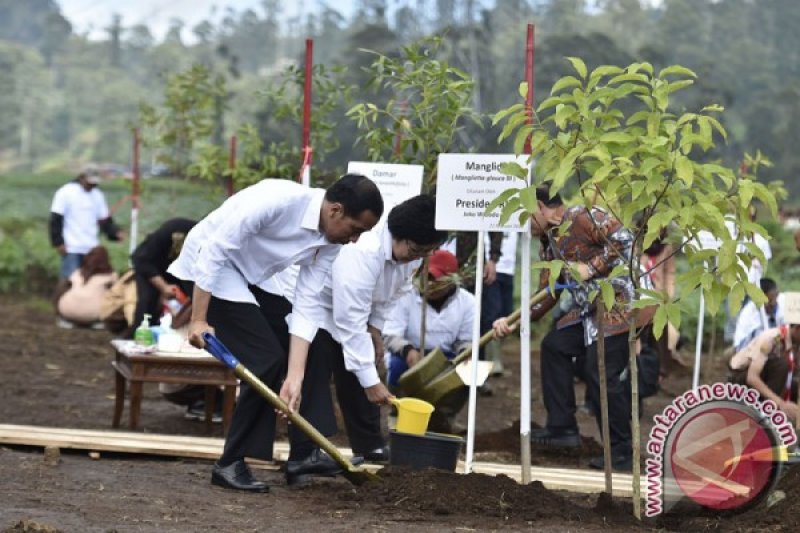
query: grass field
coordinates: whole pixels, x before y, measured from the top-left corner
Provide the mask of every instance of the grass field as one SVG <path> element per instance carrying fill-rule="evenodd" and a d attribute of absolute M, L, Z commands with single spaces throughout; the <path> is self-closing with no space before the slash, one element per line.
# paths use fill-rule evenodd
<path fill-rule="evenodd" d="M 62 174 L 12 175 L 0 177 L 0 291 L 28 291 L 41 292 L 57 275 L 59 261 L 57 255 L 50 245 L 48 235 L 48 222 L 52 197 L 57 189 L 73 177 Z M 215 208 L 224 198 L 221 190 L 214 190 L 209 184 L 162 178 L 142 180 L 138 238 L 139 242 L 165 220 L 177 216 L 199 219 Z M 131 180 L 119 178 L 105 182 L 101 186 L 110 208 L 116 207 L 113 216 L 118 225 L 130 233 L 131 202 L 118 203 L 131 193 Z M 128 265 L 129 241 L 118 243 L 104 241 L 110 252 L 115 269 L 122 272 Z"/>

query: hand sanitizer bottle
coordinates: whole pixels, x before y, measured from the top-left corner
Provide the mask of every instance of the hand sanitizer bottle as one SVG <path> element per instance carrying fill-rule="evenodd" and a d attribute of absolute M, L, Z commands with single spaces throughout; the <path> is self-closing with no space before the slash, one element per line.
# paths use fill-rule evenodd
<path fill-rule="evenodd" d="M 149 321 L 152 315 L 146 314 L 145 313 L 143 319 L 139 327 L 135 330 L 134 337 L 134 341 L 138 344 L 144 346 L 149 346 L 154 343 L 153 334 L 151 330 Z"/>

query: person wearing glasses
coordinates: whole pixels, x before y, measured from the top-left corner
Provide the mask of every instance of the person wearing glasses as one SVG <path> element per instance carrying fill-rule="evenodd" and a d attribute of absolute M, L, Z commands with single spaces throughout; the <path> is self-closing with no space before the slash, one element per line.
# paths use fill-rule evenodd
<path fill-rule="evenodd" d="M 343 247 L 323 285 L 319 305 L 325 316 L 309 350 L 309 360 L 325 361 L 330 365 L 328 374 L 303 375 L 303 368 L 289 366 L 287 379 L 302 380 L 304 401 L 300 405 L 300 415 L 328 422 L 316 428 L 326 436 L 337 432 L 329 385 L 331 373 L 334 378 L 339 403 L 354 455 L 375 462 L 387 461 L 390 454 L 381 430 L 380 406 L 389 404 L 394 397 L 381 380 L 378 370 L 383 368 L 384 346 L 382 339 L 382 331 L 392 305 L 410 286 L 410 278 L 422 259 L 432 254 L 446 238 L 446 232 L 435 230 L 435 200 L 428 195 L 418 195 L 392 208 L 386 222 L 367 232 L 356 242 Z M 287 481 L 291 484 L 303 483 L 305 476 L 293 474 L 294 467 L 290 461 L 287 465 Z M 313 442 L 297 434 L 292 446 L 313 448 Z M 313 410 L 324 409 L 324 416 Z"/>

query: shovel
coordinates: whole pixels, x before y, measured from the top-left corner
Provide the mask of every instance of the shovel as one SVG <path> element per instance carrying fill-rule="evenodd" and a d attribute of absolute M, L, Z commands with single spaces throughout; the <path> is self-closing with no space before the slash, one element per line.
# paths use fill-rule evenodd
<path fill-rule="evenodd" d="M 404 393 L 413 396 L 419 397 L 433 403 L 430 399 L 419 395 L 419 391 L 421 391 L 443 373 L 449 369 L 454 369 L 456 365 L 470 357 L 472 353 L 472 346 L 464 350 L 451 361 L 444 354 L 441 349 L 437 347 L 424 357 L 417 364 L 400 376 L 398 382 Z M 535 305 L 543 300 L 549 293 L 549 289 L 544 289 L 531 297 L 530 306 Z M 517 309 L 505 319 L 512 325 L 518 322 L 522 309 Z M 488 331 L 479 339 L 479 346 L 483 348 L 493 337 L 493 331 Z M 564 288 L 564 286 L 557 284 L 556 288 Z M 454 374 L 454 378 L 460 382 L 459 378 Z"/>
<path fill-rule="evenodd" d="M 204 333 L 203 338 L 206 344 L 205 349 L 217 359 L 233 370 L 238 377 L 246 382 L 265 398 L 270 405 L 287 416 L 290 422 L 304 433 L 342 467 L 344 476 L 353 484 L 360 485 L 368 481 L 380 481 L 379 476 L 354 465 L 342 455 L 336 447 L 305 419 L 299 413 L 291 411 L 286 403 L 257 377 L 243 365 L 239 361 L 216 337 L 209 333 Z"/>

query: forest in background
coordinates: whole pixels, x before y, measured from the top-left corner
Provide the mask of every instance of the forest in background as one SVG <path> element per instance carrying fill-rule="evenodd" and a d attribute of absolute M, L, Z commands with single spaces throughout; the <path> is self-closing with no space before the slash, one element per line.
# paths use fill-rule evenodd
<path fill-rule="evenodd" d="M 722 119 L 730 134 L 727 144 L 717 146 L 711 155 L 735 166 L 746 151 L 762 150 L 775 164 L 762 175 L 765 180 L 783 179 L 791 192 L 799 192 L 800 155 L 791 144 L 800 134 L 800 4 L 795 0 L 663 0 L 656 8 L 638 0 L 509 0 L 493 2 L 470 0 L 359 0 L 351 18 L 320 1 L 301 18 L 285 19 L 279 0 L 264 0 L 257 9 L 237 10 L 226 7 L 219 23 L 205 21 L 189 28 L 176 19 L 163 39 L 156 41 L 146 23 L 133 24 L 117 16 L 108 21 L 107 39 L 90 40 L 74 31 L 55 0 L 0 0 L 0 173 L 73 169 L 87 162 L 129 164 L 131 156 L 131 127 L 140 124 L 140 104 L 160 105 L 169 76 L 197 64 L 206 65 L 226 85 L 212 136 L 221 144 L 244 123 L 252 124 L 266 147 L 277 141 L 300 145 L 300 128 L 288 128 L 275 119 L 275 101 L 264 94 L 285 78 L 286 68 L 302 66 L 305 38 L 315 39 L 314 63 L 331 68 L 341 64 L 345 82 L 357 90 L 351 95 L 355 103 L 373 98 L 366 90 L 367 74 L 363 69 L 375 58 L 359 49 L 371 49 L 392 57 L 406 44 L 433 34 L 444 38 L 436 54 L 474 78 L 473 108 L 485 117 L 519 100 L 517 85 L 523 79 L 526 24 L 536 24 L 535 100 L 543 101 L 555 80 L 570 72 L 565 56 L 581 56 L 590 68 L 603 64 L 626 65 L 634 61 L 648 61 L 658 68 L 676 63 L 690 68 L 698 74 L 697 87 L 678 104 L 691 112 L 713 102 L 726 106 Z M 333 169 L 342 169 L 348 160 L 364 159 L 364 147 L 353 143 L 358 133 L 355 124 L 343 115 L 350 106 L 343 105 L 334 119 L 339 146 L 314 161 Z M 510 149 L 497 146 L 497 132 L 486 118 L 483 128 L 473 124 L 461 132 L 461 143 L 481 153 Z M 154 160 L 156 149 L 144 150 L 145 161 Z"/>

